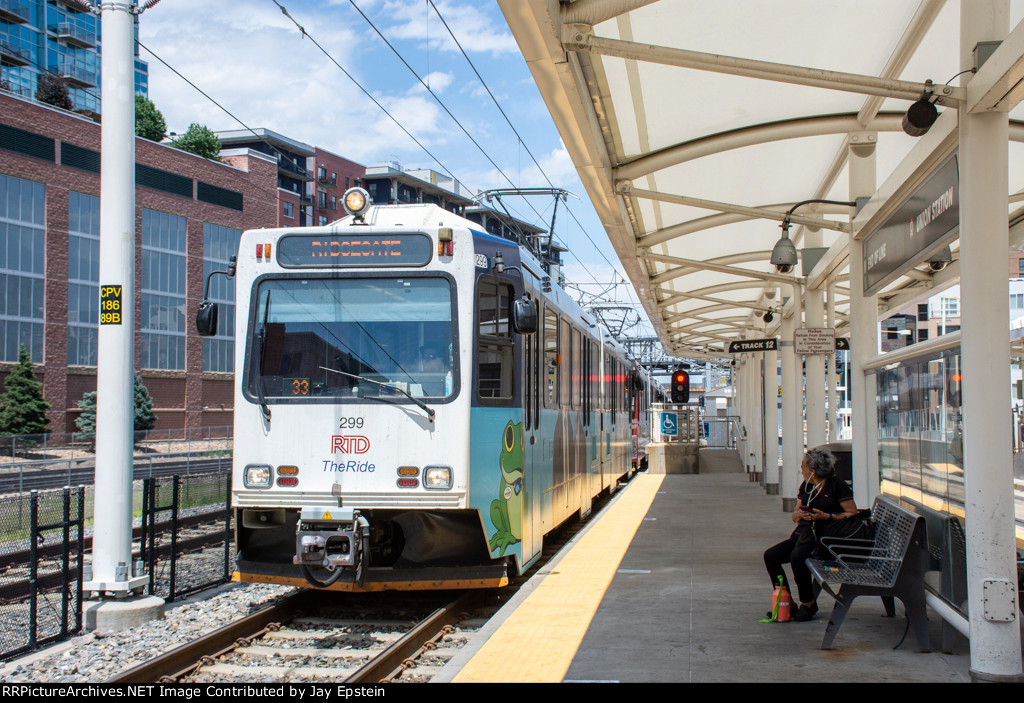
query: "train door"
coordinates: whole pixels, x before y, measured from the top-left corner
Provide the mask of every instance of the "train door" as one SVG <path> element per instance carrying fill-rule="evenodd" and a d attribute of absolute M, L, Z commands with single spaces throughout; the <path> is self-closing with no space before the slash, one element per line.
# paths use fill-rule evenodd
<path fill-rule="evenodd" d="M 579 478 L 575 457 L 575 445 L 571 420 L 572 380 L 572 339 L 570 322 L 564 317 L 559 317 L 560 379 L 558 399 L 559 411 L 556 423 L 555 446 L 556 457 L 560 452 L 564 485 L 562 493 L 563 504 L 561 520 L 577 510 L 579 489 Z"/>
<path fill-rule="evenodd" d="M 613 466 L 613 443 L 615 418 L 614 367 L 614 359 L 608 352 L 607 348 L 602 345 L 601 383 L 602 397 L 602 424 L 600 449 L 601 461 L 601 476 L 602 486 L 608 486 Z"/>
<path fill-rule="evenodd" d="M 557 429 L 560 418 L 559 403 L 559 389 L 561 376 L 558 313 L 546 303 L 544 312 L 541 390 L 542 399 L 539 438 L 541 449 L 540 463 L 543 473 L 542 500 L 542 513 L 546 529 L 552 528 L 560 521 L 565 505 L 564 488 L 565 474 L 560 442 L 562 435 Z"/>
<path fill-rule="evenodd" d="M 542 467 L 540 437 L 540 412 L 541 394 L 540 351 L 543 341 L 542 333 L 524 336 L 523 355 L 523 405 L 524 411 L 523 448 L 529 505 L 527 524 L 524 524 L 524 563 L 529 563 L 535 555 L 539 555 L 542 548 L 542 538 L 545 531 L 541 514 L 541 497 L 543 489 L 542 483 L 539 479 Z"/>
<path fill-rule="evenodd" d="M 585 336 L 582 345 L 582 354 L 583 366 L 582 370 L 583 398 L 582 418 L 584 441 L 583 451 L 585 455 L 584 467 L 586 472 L 589 489 L 592 495 L 600 491 L 600 460 L 598 452 L 598 432 L 596 428 L 595 411 L 595 405 L 597 397 L 597 347 L 591 338 Z"/>
<path fill-rule="evenodd" d="M 582 335 L 578 328 L 573 327 L 571 332 L 572 336 L 572 357 L 571 362 L 572 374 L 570 419 L 572 432 L 571 436 L 573 461 L 580 498 L 579 503 L 582 517 L 590 513 L 591 507 L 591 498 L 593 493 L 587 468 L 586 451 L 583 423 L 583 389 L 585 380 L 583 374 L 583 354 Z"/>

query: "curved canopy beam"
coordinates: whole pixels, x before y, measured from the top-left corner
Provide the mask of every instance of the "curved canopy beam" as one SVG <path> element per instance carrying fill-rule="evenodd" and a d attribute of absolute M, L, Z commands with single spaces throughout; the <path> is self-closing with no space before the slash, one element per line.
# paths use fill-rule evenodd
<path fill-rule="evenodd" d="M 771 251 L 754 251 L 741 253 L 704 261 L 650 253 L 640 255 L 640 259 L 677 265 L 677 267 L 650 277 L 651 283 L 660 284 L 690 274 L 708 270 L 767 281 L 773 281 L 789 284 L 802 281 L 802 277 L 739 268 L 728 264 L 759 262 L 768 262 Z"/>
<path fill-rule="evenodd" d="M 691 234 L 719 227 L 755 219 L 777 219 L 773 214 L 770 218 L 761 214 L 755 215 L 724 211 L 717 214 L 699 218 L 660 229 L 642 236 L 636 240 L 637 247 L 649 248 Z M 759 206 L 757 210 L 778 213 L 778 221 L 782 221 L 786 213 L 796 202 Z M 815 209 L 820 214 L 833 214 L 840 215 L 849 213 L 849 208 L 845 206 L 822 205 Z M 630 190 L 630 194 L 639 197 L 644 197 L 638 194 L 651 191 Z M 1024 200 L 1024 191 L 1022 191 L 1020 200 Z"/>
<path fill-rule="evenodd" d="M 704 137 L 661 149 L 620 164 L 613 171 L 613 178 L 617 188 L 620 181 L 629 182 L 658 171 L 696 159 L 730 150 L 778 141 L 816 136 L 824 136 L 869 130 L 898 132 L 902 131 L 902 120 L 905 113 L 882 112 L 866 126 L 859 121 L 857 113 L 844 113 L 783 120 L 745 127 Z"/>

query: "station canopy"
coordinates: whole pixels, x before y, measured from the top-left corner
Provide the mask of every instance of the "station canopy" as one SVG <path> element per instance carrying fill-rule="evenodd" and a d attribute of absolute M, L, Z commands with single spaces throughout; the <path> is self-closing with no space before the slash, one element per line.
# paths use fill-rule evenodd
<path fill-rule="evenodd" d="M 960 2 L 901 0 L 575 0 L 498 0 L 600 219 L 665 348 L 673 355 L 700 359 L 720 355 L 733 340 L 777 335 L 794 280 L 833 291 L 837 334 L 843 336 L 849 317 L 849 241 L 855 209 L 845 205 L 807 204 L 794 211 L 790 233 L 803 261 L 786 275 L 768 263 L 786 211 L 804 200 L 849 201 L 848 157 L 851 147 L 876 150 L 876 184 L 881 187 L 922 140 L 906 135 L 901 127 L 908 108 L 931 88 L 941 124 L 955 124 L 955 108 L 967 97 L 960 77 Z M 952 264 L 936 273 L 924 259 L 879 291 L 880 317 L 905 309 L 958 282 L 958 240 L 951 243 Z M 1022 109 L 1011 105 L 1009 207 L 1012 246 L 1021 244 L 1015 228 L 1024 180 Z M 1022 45 L 1024 1 L 1010 3 L 1008 45 Z M 1007 74 L 1019 82 L 1020 61 Z"/>

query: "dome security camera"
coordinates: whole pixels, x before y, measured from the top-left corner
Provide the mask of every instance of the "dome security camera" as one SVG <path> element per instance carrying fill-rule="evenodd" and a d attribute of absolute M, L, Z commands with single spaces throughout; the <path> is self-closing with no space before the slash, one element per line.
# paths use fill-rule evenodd
<path fill-rule="evenodd" d="M 770 258 L 770 262 L 776 269 L 780 273 L 788 273 L 793 270 L 797 262 L 797 252 L 795 246 L 785 232 L 775 245 Z"/>
<path fill-rule="evenodd" d="M 943 270 L 948 264 L 952 262 L 952 254 L 949 246 L 947 246 L 933 254 L 927 261 L 929 268 L 932 272 L 938 272 Z"/>

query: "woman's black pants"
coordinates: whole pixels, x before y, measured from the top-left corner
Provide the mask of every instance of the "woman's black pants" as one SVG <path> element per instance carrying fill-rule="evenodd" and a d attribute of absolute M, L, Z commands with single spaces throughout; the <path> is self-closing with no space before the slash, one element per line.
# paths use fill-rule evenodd
<path fill-rule="evenodd" d="M 778 586 L 778 575 L 783 576 L 783 584 L 789 589 L 789 585 L 782 564 L 790 563 L 794 578 L 797 584 L 800 603 L 809 603 L 815 600 L 813 595 L 811 574 L 805 562 L 812 554 L 816 543 L 812 538 L 802 544 L 798 544 L 799 536 L 795 534 L 764 552 L 765 565 L 770 576 L 773 586 Z"/>

